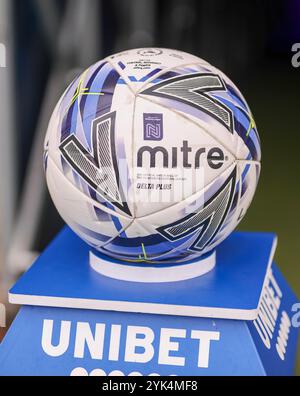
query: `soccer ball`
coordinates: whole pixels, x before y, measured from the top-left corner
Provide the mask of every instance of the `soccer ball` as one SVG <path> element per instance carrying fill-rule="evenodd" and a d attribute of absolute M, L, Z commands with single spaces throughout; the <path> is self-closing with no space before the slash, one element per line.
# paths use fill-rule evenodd
<path fill-rule="evenodd" d="M 204 60 L 181 51 L 157 48 L 141 48 L 127 51 L 110 56 L 88 68 L 71 83 L 56 106 L 50 121 L 45 141 L 44 162 L 47 182 L 51 196 L 59 212 L 68 225 L 96 251 L 112 257 L 131 262 L 166 263 L 186 262 L 209 252 L 228 236 L 246 213 L 254 194 L 260 174 L 260 141 L 252 114 L 242 94 L 227 76 Z"/>

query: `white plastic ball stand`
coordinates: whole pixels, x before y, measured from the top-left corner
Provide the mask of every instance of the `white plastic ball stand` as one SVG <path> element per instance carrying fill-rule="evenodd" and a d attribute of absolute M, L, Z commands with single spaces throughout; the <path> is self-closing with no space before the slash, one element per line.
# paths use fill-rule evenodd
<path fill-rule="evenodd" d="M 113 262 L 104 258 L 104 256 L 99 256 L 92 251 L 89 252 L 89 261 L 92 268 L 101 275 L 114 279 L 130 282 L 155 283 L 165 283 L 182 281 L 192 279 L 204 275 L 213 269 L 216 264 L 216 252 L 214 251 L 202 258 L 187 263 L 162 265 L 143 262 L 139 265 L 117 261 Z"/>

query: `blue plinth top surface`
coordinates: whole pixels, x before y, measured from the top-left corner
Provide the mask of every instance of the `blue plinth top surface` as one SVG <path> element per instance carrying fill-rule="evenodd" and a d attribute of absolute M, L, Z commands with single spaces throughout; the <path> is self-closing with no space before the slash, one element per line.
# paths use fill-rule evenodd
<path fill-rule="evenodd" d="M 122 281 L 106 277 L 94 271 L 89 264 L 89 247 L 66 226 L 10 291 L 9 296 L 9 301 L 16 304 L 103 310 L 203 317 L 251 320 L 256 318 L 263 287 L 266 280 L 266 275 L 271 265 L 276 247 L 276 236 L 271 233 L 262 233 L 236 232 L 230 235 L 217 249 L 217 263 L 214 269 L 207 274 L 188 280 L 166 283 L 145 283 Z"/>

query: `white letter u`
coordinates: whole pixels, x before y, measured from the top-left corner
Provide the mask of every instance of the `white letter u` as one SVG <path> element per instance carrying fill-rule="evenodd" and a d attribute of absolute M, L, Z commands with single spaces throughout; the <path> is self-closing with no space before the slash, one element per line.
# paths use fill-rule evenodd
<path fill-rule="evenodd" d="M 42 345 L 44 352 L 48 355 L 53 357 L 57 357 L 63 355 L 67 350 L 69 346 L 71 323 L 70 321 L 61 321 L 61 325 L 59 342 L 56 346 L 52 345 L 53 324 L 53 320 L 46 320 L 46 318 L 43 322 Z"/>

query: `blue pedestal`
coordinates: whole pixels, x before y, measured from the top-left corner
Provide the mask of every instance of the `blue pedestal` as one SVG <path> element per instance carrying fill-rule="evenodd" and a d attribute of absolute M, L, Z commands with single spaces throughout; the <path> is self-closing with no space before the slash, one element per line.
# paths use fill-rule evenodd
<path fill-rule="evenodd" d="M 89 247 L 75 235 L 67 226 L 50 245 L 35 263 L 10 291 L 8 300 L 12 303 L 21 304 L 77 308 L 149 313 L 251 320 L 257 316 L 259 302 L 267 272 L 271 265 L 276 247 L 276 238 L 274 234 L 262 233 L 234 233 L 217 248 L 217 264 L 213 270 L 202 276 L 189 280 L 167 283 L 144 283 L 120 281 L 103 276 L 93 270 L 89 264 Z"/>
<path fill-rule="evenodd" d="M 0 375 L 132 375 L 136 374 L 183 375 L 285 375 L 292 374 L 295 360 L 298 330 L 292 326 L 292 306 L 297 300 L 275 265 L 271 265 L 275 247 L 274 236 L 270 234 L 244 233 L 233 233 L 217 250 L 217 266 L 210 273 L 191 280 L 164 284 L 144 284 L 114 280 L 95 273 L 88 264 L 88 248 L 67 227 L 52 243 L 31 268 L 10 291 L 10 301 L 26 305 L 20 311 L 0 347 Z"/>

